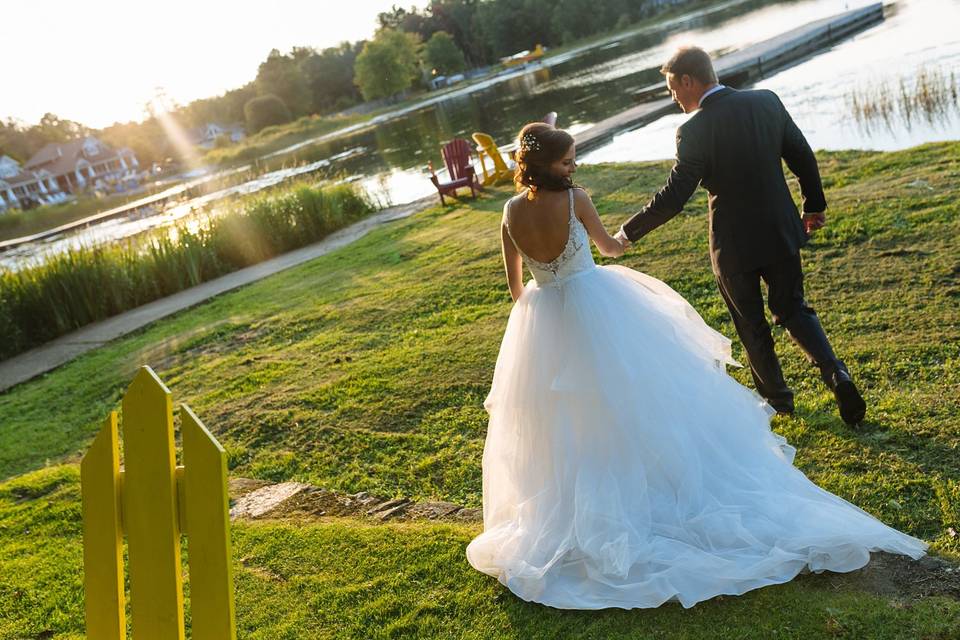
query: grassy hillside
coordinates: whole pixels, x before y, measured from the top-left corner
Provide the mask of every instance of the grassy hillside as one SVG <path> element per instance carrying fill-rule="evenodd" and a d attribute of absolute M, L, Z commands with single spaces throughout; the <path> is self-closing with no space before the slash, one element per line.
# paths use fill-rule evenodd
<path fill-rule="evenodd" d="M 347 248 L 177 314 L 0 396 L 0 559 L 0 637 L 67 637 L 82 631 L 77 460 L 106 412 L 115 407 L 138 365 L 149 364 L 171 388 L 175 401 L 186 401 L 228 449 L 232 474 L 275 480 L 297 479 L 336 489 L 481 505 L 480 462 L 487 417 L 482 408 L 510 305 L 499 259 L 499 211 L 507 190 L 476 201 L 425 213 L 382 227 Z M 798 448 L 797 465 L 819 485 L 856 503 L 891 525 L 931 541 L 938 553 L 959 553 L 960 493 L 958 442 L 960 375 L 960 143 L 941 143 L 894 153 L 820 153 L 828 200 L 828 225 L 804 252 L 809 300 L 863 389 L 871 410 L 863 430 L 849 429 L 838 418 L 831 395 L 782 331 L 775 334 L 787 377 L 797 393 L 797 414 L 773 425 Z M 470 569 L 462 552 L 479 525 L 410 523 L 375 526 L 343 518 L 318 522 L 246 524 L 234 528 L 238 574 L 238 618 L 248 638 L 381 637 L 717 637 L 812 637 L 949 637 L 960 624 L 960 602 L 937 596 L 909 604 L 870 593 L 834 575 L 812 576 L 736 598 L 720 598 L 687 611 L 672 605 L 653 611 L 562 612 L 519 601 L 493 580 Z M 736 337 L 709 269 L 702 193 L 675 219 L 643 240 L 621 263 L 659 277 L 683 294 L 715 329 Z M 666 176 L 667 163 L 584 167 L 576 178 L 590 189 L 610 229 L 645 202 Z M 748 384 L 747 370 L 730 373 Z"/>

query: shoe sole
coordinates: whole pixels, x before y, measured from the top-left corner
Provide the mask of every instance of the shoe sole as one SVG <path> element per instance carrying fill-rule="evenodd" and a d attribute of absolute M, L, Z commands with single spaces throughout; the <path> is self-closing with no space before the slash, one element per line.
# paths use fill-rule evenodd
<path fill-rule="evenodd" d="M 841 417 L 846 424 L 851 425 L 856 425 L 864 420 L 866 409 L 866 403 L 852 381 L 844 381 L 839 383 L 835 391 L 835 395 L 840 412 Z"/>

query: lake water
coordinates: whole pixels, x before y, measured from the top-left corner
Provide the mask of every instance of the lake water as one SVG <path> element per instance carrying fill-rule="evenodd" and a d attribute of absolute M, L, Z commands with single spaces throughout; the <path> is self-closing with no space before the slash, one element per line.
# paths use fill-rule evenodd
<path fill-rule="evenodd" d="M 800 0 L 782 3 L 769 0 L 734 0 L 648 28 L 562 54 L 547 65 L 535 66 L 427 101 L 395 117 L 382 116 L 369 125 L 356 127 L 348 134 L 306 141 L 260 160 L 258 176 L 167 209 L 154 216 L 111 220 L 84 230 L 0 254 L 0 267 L 14 269 L 41 259 L 45 254 L 81 244 L 112 241 L 195 217 L 194 211 L 211 211 L 226 199 L 295 179 L 356 181 L 382 204 L 397 204 L 435 193 L 425 170 L 428 160 L 441 167 L 440 145 L 454 137 L 470 138 L 472 131 L 486 131 L 505 147 L 523 124 L 554 110 L 559 113 L 558 125 L 575 133 L 636 104 L 634 92 L 663 80 L 658 67 L 680 43 L 695 43 L 717 56 L 769 38 L 803 24 L 869 3 L 838 0 Z M 858 124 L 850 107 L 850 91 L 876 92 L 883 83 L 896 88 L 901 78 L 912 79 L 921 68 L 960 72 L 960 0 L 903 0 L 888 7 L 886 20 L 757 84 L 778 93 L 814 148 L 897 149 L 932 140 L 960 139 L 960 119 L 955 111 L 932 123 L 919 116 L 909 122 Z M 581 156 L 581 162 L 629 161 L 669 158 L 674 155 L 674 130 L 687 116 L 670 115 L 643 128 L 621 134 L 606 145 Z"/>
<path fill-rule="evenodd" d="M 908 121 L 901 117 L 893 117 L 889 124 L 883 120 L 861 121 L 856 118 L 850 102 L 850 94 L 873 95 L 887 91 L 897 100 L 901 80 L 909 87 L 914 87 L 917 73 L 937 71 L 947 79 L 953 72 L 956 83 L 960 83 L 960 2 L 953 0 L 901 0 L 888 8 L 883 22 L 754 85 L 777 93 L 814 149 L 856 149 L 897 150 L 926 142 L 960 139 L 960 108 L 955 101 L 952 107 L 930 119 L 918 112 Z M 619 135 L 610 143 L 585 154 L 581 161 L 586 163 L 667 159 L 675 156 L 675 131 L 690 115 L 678 114 L 666 116 L 645 127 Z"/>

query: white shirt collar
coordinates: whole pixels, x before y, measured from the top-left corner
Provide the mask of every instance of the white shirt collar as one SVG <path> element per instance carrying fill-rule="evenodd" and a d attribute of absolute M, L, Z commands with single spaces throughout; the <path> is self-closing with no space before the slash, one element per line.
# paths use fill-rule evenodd
<path fill-rule="evenodd" d="M 717 85 L 706 91 L 701 97 L 698 104 L 698 108 L 702 106 L 703 101 L 709 96 L 726 87 L 722 84 L 717 84 Z"/>

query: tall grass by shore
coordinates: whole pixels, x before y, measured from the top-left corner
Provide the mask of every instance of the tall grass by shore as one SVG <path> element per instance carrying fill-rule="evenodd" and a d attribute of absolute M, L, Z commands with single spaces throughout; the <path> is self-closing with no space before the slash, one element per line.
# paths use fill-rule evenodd
<path fill-rule="evenodd" d="M 0 355 L 2 360 L 83 326 L 313 242 L 370 213 L 374 208 L 367 197 L 351 185 L 319 187 L 301 184 L 242 202 L 236 208 L 194 231 L 180 225 L 172 235 L 169 230 L 123 244 L 75 249 L 49 258 L 44 264 L 0 275 Z"/>
<path fill-rule="evenodd" d="M 882 124 L 891 131 L 901 126 L 909 131 L 915 123 L 922 120 L 932 125 L 949 120 L 953 115 L 960 115 L 960 87 L 954 71 L 946 72 L 937 67 L 931 68 L 921 67 L 911 78 L 900 76 L 893 86 L 885 81 L 857 88 L 847 93 L 847 101 L 850 109 L 859 125 L 868 130 Z"/>

